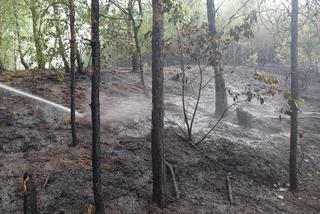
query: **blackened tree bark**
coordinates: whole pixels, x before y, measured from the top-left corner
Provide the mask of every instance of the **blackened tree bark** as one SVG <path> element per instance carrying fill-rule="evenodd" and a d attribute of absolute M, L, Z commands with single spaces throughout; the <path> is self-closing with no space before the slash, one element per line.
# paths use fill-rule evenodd
<path fill-rule="evenodd" d="M 75 108 L 75 55 L 76 49 L 75 20 L 75 15 L 74 0 L 69 0 L 70 24 L 71 39 L 70 42 L 70 73 L 71 77 L 70 84 L 70 90 L 71 101 L 70 105 L 71 113 L 71 121 L 72 141 L 72 145 L 76 145 L 77 143 L 76 127 Z"/>
<path fill-rule="evenodd" d="M 139 72 L 139 57 L 137 53 L 135 52 L 133 53 L 132 54 L 132 72 Z"/>
<path fill-rule="evenodd" d="M 131 58 L 132 72 L 137 73 L 135 72 L 139 72 L 139 58 L 137 53 L 134 47 L 133 48 L 134 44 L 130 44 L 134 42 L 132 32 L 132 25 L 130 17 L 130 15 L 128 15 L 127 26 L 127 31 L 128 43 L 128 47 L 130 51 L 129 51 L 131 55 Z M 129 1 L 128 4 L 128 12 L 131 5 L 131 1 Z"/>
<path fill-rule="evenodd" d="M 289 163 L 290 175 L 290 185 L 289 189 L 292 191 L 298 191 L 297 170 L 297 152 L 298 130 L 298 109 L 297 102 L 299 98 L 298 74 L 297 46 L 298 42 L 298 10 L 299 12 L 298 0 L 292 0 L 291 25 L 291 92 L 292 100 L 290 100 L 291 112 L 291 124 L 290 147 L 290 159 Z"/>
<path fill-rule="evenodd" d="M 164 146 L 164 108 L 163 85 L 164 74 L 163 73 L 163 0 L 152 0 L 153 12 L 153 20 L 152 43 L 152 102 L 153 106 L 152 111 L 152 161 L 153 183 L 153 193 L 152 200 L 161 208 L 165 208 L 167 205 L 167 198 L 166 175 L 165 155 Z"/>
<path fill-rule="evenodd" d="M 80 52 L 78 48 L 75 49 L 77 49 L 76 53 L 77 69 L 77 73 L 81 74 L 85 74 L 84 69 L 84 62 L 82 60 Z"/>
<path fill-rule="evenodd" d="M 134 42 L 132 32 L 132 23 L 130 13 L 129 11 L 131 10 L 132 4 L 133 1 L 128 1 L 128 5 L 127 7 L 128 13 L 127 26 L 127 31 L 128 43 L 128 47 L 130 51 L 129 51 L 131 55 L 131 58 L 132 72 L 139 72 L 139 58 L 137 53 L 134 47 L 133 48 L 134 44 L 130 44 Z"/>
<path fill-rule="evenodd" d="M 215 4 L 214 0 L 207 0 L 207 8 L 208 24 L 208 30 L 210 34 L 215 35 L 216 35 L 217 31 L 216 30 L 216 15 Z"/>
<path fill-rule="evenodd" d="M 130 21 L 132 22 L 133 34 L 134 41 L 135 45 L 135 49 L 136 49 L 133 57 L 135 57 L 135 59 L 138 63 L 140 74 L 141 83 L 145 93 L 146 93 L 144 77 L 143 57 L 142 56 L 141 43 L 139 39 L 139 32 L 142 25 L 143 18 L 142 20 L 143 14 L 142 4 L 141 0 L 137 0 L 139 11 L 139 20 L 136 20 L 134 16 L 134 5 L 136 1 L 131 1 L 131 2 L 128 7 L 128 12 Z"/>
<path fill-rule="evenodd" d="M 95 204 L 95 209 L 97 214 L 104 214 L 104 208 L 103 195 L 101 185 L 101 180 L 100 157 L 100 104 L 99 100 L 100 92 L 100 54 L 99 25 L 99 13 L 100 9 L 99 0 L 92 0 L 91 7 L 91 14 L 92 30 L 91 34 L 92 38 L 91 40 L 92 50 L 92 88 L 91 101 L 92 123 L 92 158 L 93 180 L 93 188 Z"/>
<path fill-rule="evenodd" d="M 207 0 L 207 6 L 208 26 L 208 30 L 211 37 L 213 55 L 209 58 L 209 64 L 214 67 L 215 77 L 215 112 L 217 116 L 221 116 L 225 110 L 228 106 L 227 97 L 225 86 L 225 82 L 224 77 L 222 61 L 222 54 L 219 50 L 219 39 L 217 38 L 216 19 L 216 13 L 215 4 L 214 0 Z"/>
<path fill-rule="evenodd" d="M 25 172 L 23 176 L 23 191 L 24 199 L 23 210 L 24 214 L 36 214 L 38 213 L 37 206 L 37 202 L 36 189 L 32 178 L 32 174 L 28 172 Z"/>

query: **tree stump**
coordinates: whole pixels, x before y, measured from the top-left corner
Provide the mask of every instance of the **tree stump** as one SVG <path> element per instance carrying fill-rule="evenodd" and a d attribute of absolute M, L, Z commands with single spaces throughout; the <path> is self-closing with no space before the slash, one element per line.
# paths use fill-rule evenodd
<path fill-rule="evenodd" d="M 37 208 L 37 204 L 36 189 L 32 178 L 32 174 L 28 172 L 25 172 L 23 176 L 23 188 L 24 202 L 23 211 L 24 209 L 24 214 L 36 214 L 38 213 Z"/>
<path fill-rule="evenodd" d="M 252 126 L 253 117 L 250 113 L 246 111 L 241 108 L 237 108 L 236 111 L 237 116 L 238 120 L 238 124 L 241 126 L 248 127 L 246 128 L 251 128 Z"/>

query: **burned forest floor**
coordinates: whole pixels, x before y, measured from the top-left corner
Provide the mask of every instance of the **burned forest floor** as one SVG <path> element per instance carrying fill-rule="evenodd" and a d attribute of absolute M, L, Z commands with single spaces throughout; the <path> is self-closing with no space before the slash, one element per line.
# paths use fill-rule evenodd
<path fill-rule="evenodd" d="M 191 213 L 320 213 L 320 83 L 315 81 L 302 91 L 303 102 L 300 117 L 300 132 L 298 164 L 299 172 L 299 193 L 288 192 L 288 170 L 290 127 L 289 117 L 279 119 L 280 109 L 287 105 L 280 92 L 274 96 L 265 95 L 263 104 L 255 100 L 249 103 L 242 103 L 242 109 L 249 114 L 251 119 L 250 126 L 240 125 L 234 108 L 196 148 L 183 139 L 184 120 L 181 101 L 181 79 L 178 74 L 181 70 L 177 67 L 165 67 L 165 140 L 166 160 L 173 168 L 181 198 L 176 198 L 171 175 L 168 170 L 168 208 L 161 210 L 155 208 L 151 203 L 152 182 L 151 163 L 150 123 L 151 119 L 151 78 L 150 67 L 145 70 L 147 97 L 140 84 L 139 73 L 132 73 L 128 68 L 103 67 L 101 73 L 101 153 L 102 188 L 105 199 L 106 213 Z M 32 172 L 37 191 L 39 213 L 83 213 L 93 202 L 91 160 L 90 75 L 79 75 L 77 79 L 76 99 L 78 111 L 83 115 L 77 119 L 77 130 L 78 146 L 70 146 L 71 140 L 69 114 L 46 104 L 0 89 L 0 214 L 23 213 L 22 177 L 25 171 Z M 67 75 L 64 81 L 58 81 L 54 71 L 20 72 L 1 72 L 0 82 L 69 107 L 69 79 Z M 214 116 L 214 92 L 213 71 L 208 67 L 204 73 L 205 86 L 202 91 L 198 111 L 195 117 L 193 137 L 195 143 L 215 125 L 219 118 Z M 225 71 L 226 85 L 229 91 L 240 94 L 248 87 L 263 87 L 262 83 L 254 79 L 255 68 L 244 66 L 226 66 Z M 197 67 L 193 66 L 187 71 L 186 96 L 187 111 L 191 112 L 195 104 L 199 80 Z M 228 175 L 230 181 L 234 203 L 230 206 L 228 189 L 225 181 Z M 272 72 L 280 78 L 279 90 L 285 91 L 284 76 L 279 72 Z M 233 103 L 233 99 L 229 96 L 229 104 Z M 261 73 L 266 72 L 260 68 Z"/>

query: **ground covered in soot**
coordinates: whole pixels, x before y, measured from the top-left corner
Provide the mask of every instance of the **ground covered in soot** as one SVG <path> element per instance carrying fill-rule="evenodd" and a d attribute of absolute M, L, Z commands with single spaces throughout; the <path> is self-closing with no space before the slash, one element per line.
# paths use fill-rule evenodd
<path fill-rule="evenodd" d="M 278 120 L 280 108 L 286 104 L 280 95 L 266 98 L 263 105 L 257 102 L 249 103 L 242 107 L 253 117 L 251 127 L 239 126 L 235 112 L 226 117 L 207 138 L 198 145 L 202 152 L 183 140 L 181 132 L 177 125 L 183 126 L 183 116 L 181 106 L 181 81 L 175 78 L 180 67 L 165 67 L 165 92 L 166 120 L 165 143 L 167 160 L 173 167 L 180 193 L 180 200 L 175 197 L 172 179 L 168 172 L 169 192 L 169 205 L 167 209 L 161 210 L 156 209 L 150 204 L 151 192 L 150 119 L 151 107 L 150 98 L 145 97 L 139 82 L 139 74 L 131 73 L 129 69 L 105 67 L 102 71 L 101 100 L 102 134 L 102 179 L 107 213 L 320 213 L 320 114 L 319 83 L 315 82 L 303 94 L 304 100 L 301 117 L 301 131 L 303 137 L 299 145 L 299 170 L 300 192 L 293 194 L 288 191 L 289 119 Z M 91 164 L 91 133 L 89 107 L 90 99 L 90 79 L 86 76 L 78 76 L 77 97 L 78 109 L 84 116 L 78 119 L 78 133 L 79 145 L 70 148 L 71 137 L 69 127 L 69 115 L 42 103 L 1 90 L 0 97 L 0 213 L 22 213 L 23 200 L 22 189 L 22 175 L 27 170 L 32 172 L 37 188 L 39 213 L 84 213 L 86 208 L 93 202 Z M 69 97 L 68 76 L 65 83 L 59 83 L 54 74 L 47 71 L 33 76 L 29 73 L 1 73 L 1 82 L 67 106 Z M 194 127 L 194 140 L 200 139 L 219 119 L 214 117 L 214 82 L 209 82 L 203 91 Z M 232 67 L 226 66 L 226 86 L 233 91 L 243 91 L 247 84 L 260 85 L 253 77 L 255 69 L 247 67 Z M 193 67 L 188 73 L 187 94 L 187 105 L 190 111 L 194 105 L 193 95 L 198 82 L 197 68 Z M 229 175 L 235 204 L 229 205 L 226 179 Z M 146 72 L 147 90 L 150 90 L 151 74 Z M 205 73 L 206 80 L 212 79 L 212 70 L 208 69 Z M 284 86 L 280 83 L 282 91 Z"/>

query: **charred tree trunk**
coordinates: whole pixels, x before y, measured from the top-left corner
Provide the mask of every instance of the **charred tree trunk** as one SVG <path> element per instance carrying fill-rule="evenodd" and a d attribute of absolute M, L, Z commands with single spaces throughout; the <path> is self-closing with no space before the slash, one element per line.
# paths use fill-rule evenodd
<path fill-rule="evenodd" d="M 164 76 L 163 69 L 163 4 L 163 0 L 153 0 L 153 20 L 152 43 L 152 101 L 153 105 L 152 112 L 152 161 L 153 183 L 153 193 L 152 200 L 161 208 L 165 208 L 167 205 L 167 197 L 166 174 L 165 156 L 164 143 L 164 108 L 163 85 Z"/>
<path fill-rule="evenodd" d="M 215 5 L 214 0 L 207 0 L 207 7 L 208 25 L 208 29 L 209 33 L 212 38 L 212 42 L 213 56 L 210 57 L 209 62 L 210 65 L 213 66 L 215 74 L 215 112 L 217 116 L 221 116 L 227 107 L 228 107 L 224 76 L 222 61 L 222 55 L 219 50 L 219 41 L 217 37 L 216 22 L 216 16 Z"/>
<path fill-rule="evenodd" d="M 208 24 L 208 30 L 210 34 L 215 35 L 217 34 L 216 25 L 216 15 L 215 4 L 214 0 L 207 0 L 207 8 Z"/>
<path fill-rule="evenodd" d="M 29 66 L 27 62 L 25 61 L 23 52 L 22 51 L 21 39 L 20 30 L 19 20 L 18 13 L 16 6 L 16 3 L 13 1 L 12 0 L 13 6 L 14 16 L 15 18 L 16 32 L 18 47 L 18 51 L 20 59 L 21 64 L 22 64 L 27 71 L 29 68 Z"/>
<path fill-rule="evenodd" d="M 297 102 L 299 98 L 298 72 L 297 48 L 298 38 L 298 11 L 299 9 L 298 0 L 292 0 L 291 24 L 291 93 L 292 99 L 290 103 L 291 109 L 291 124 L 290 147 L 290 160 L 289 164 L 290 176 L 290 191 L 298 191 L 297 170 L 297 152 L 298 130 L 298 109 Z"/>
<path fill-rule="evenodd" d="M 70 23 L 71 40 L 70 41 L 70 72 L 71 76 L 70 85 L 70 95 L 71 101 L 70 105 L 71 115 L 71 121 L 72 141 L 72 145 L 76 145 L 77 143 L 76 128 L 75 107 L 75 55 L 76 49 L 75 20 L 75 15 L 74 0 L 69 0 Z"/>
<path fill-rule="evenodd" d="M 84 62 L 82 61 L 80 52 L 78 48 L 77 49 L 76 53 L 77 67 L 77 73 L 81 74 L 85 74 L 84 69 Z"/>
<path fill-rule="evenodd" d="M 135 45 L 135 53 L 137 56 L 136 60 L 137 60 L 139 68 L 140 74 L 141 84 L 146 95 L 144 76 L 143 57 L 142 56 L 141 44 L 139 40 L 139 33 L 142 23 L 143 12 L 142 9 L 142 4 L 141 0 L 138 0 L 137 2 L 138 4 L 140 20 L 138 22 L 136 21 L 133 13 L 134 13 L 133 9 L 134 9 L 133 5 L 129 6 L 129 19 L 131 20 L 132 24 L 134 41 Z M 132 4 L 136 3 L 134 2 L 136 1 L 132 1 Z"/>
<path fill-rule="evenodd" d="M 128 12 L 127 28 L 127 32 L 128 42 L 128 48 L 131 55 L 131 60 L 132 72 L 139 72 L 139 58 L 134 44 L 135 42 L 133 38 L 132 31 L 132 16 L 130 11 L 132 11 L 133 5 L 132 6 L 133 2 L 132 0 L 130 1 L 128 1 L 128 6 L 127 6 L 129 13 Z"/>
<path fill-rule="evenodd" d="M 92 123 L 92 159 L 93 181 L 93 188 L 95 204 L 95 209 L 97 214 L 104 214 L 104 205 L 102 189 L 101 185 L 100 152 L 100 104 L 99 100 L 100 92 L 100 57 L 99 22 L 99 11 L 100 9 L 99 0 L 92 0 L 91 9 L 92 32 L 91 33 L 92 37 L 91 41 L 92 49 L 92 88 L 91 101 Z"/>
<path fill-rule="evenodd" d="M 139 38 L 138 34 L 140 26 L 139 28 L 135 26 L 135 21 L 133 21 L 134 29 L 134 37 L 136 48 L 136 52 L 138 64 L 140 72 L 140 77 L 142 86 L 145 91 L 145 89 L 144 72 L 142 56 L 140 42 L 139 43 Z"/>
<path fill-rule="evenodd" d="M 223 72 L 223 68 L 219 67 L 217 67 L 213 70 L 215 70 L 215 86 L 216 94 L 215 98 L 216 102 L 215 103 L 215 108 L 216 106 L 215 112 L 217 116 L 221 116 L 225 110 L 228 106 L 227 100 L 227 96 L 225 86 L 225 82 Z"/>
<path fill-rule="evenodd" d="M 24 214 L 37 214 L 38 212 L 37 208 L 37 204 L 36 189 L 32 178 L 32 174 L 27 172 L 25 172 L 25 174 L 23 176 L 23 190 L 24 200 L 23 209 Z"/>
<path fill-rule="evenodd" d="M 140 69 L 138 68 L 140 67 L 139 64 L 139 57 L 137 53 L 135 51 L 132 55 L 132 72 L 139 72 Z"/>

